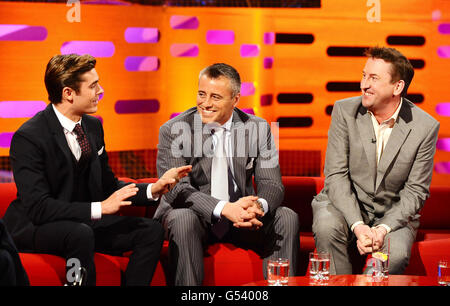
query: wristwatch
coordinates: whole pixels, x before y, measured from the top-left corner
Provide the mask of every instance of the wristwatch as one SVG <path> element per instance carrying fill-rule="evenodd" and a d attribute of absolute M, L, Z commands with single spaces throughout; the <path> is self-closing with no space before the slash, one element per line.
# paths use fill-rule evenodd
<path fill-rule="evenodd" d="M 260 199 L 257 199 L 256 201 L 259 207 L 259 209 L 261 209 L 264 213 L 264 210 L 262 202 Z"/>

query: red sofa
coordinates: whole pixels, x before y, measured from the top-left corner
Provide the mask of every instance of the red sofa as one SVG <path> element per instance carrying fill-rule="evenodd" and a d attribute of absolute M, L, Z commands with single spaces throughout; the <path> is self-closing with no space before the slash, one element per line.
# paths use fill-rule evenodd
<path fill-rule="evenodd" d="M 415 275 L 437 275 L 437 261 L 441 258 L 450 258 L 450 205 L 447 201 L 450 196 L 450 187 L 431 187 L 431 195 L 422 211 L 421 226 L 412 250 L 411 262 L 405 273 Z M 262 260 L 254 251 L 237 248 L 230 244 L 221 243 L 210 246 L 206 251 L 204 256 L 205 272 L 204 285 L 240 285 L 262 279 Z M 299 266 L 301 276 L 306 274 L 308 259 L 308 253 L 316 248 L 311 231 L 312 213 L 310 204 L 313 196 L 318 193 L 323 186 L 323 178 L 315 177 L 283 177 L 283 182 L 285 186 L 285 198 L 283 204 L 295 210 L 299 215 L 301 225 Z M 40 254 L 20 253 L 21 260 L 28 274 L 31 285 L 61 285 L 65 283 L 65 262 L 63 258 L 54 255 Z M 125 269 L 128 262 L 127 253 L 120 257 L 97 253 L 95 257 L 98 285 L 120 285 L 121 276 Z M 0 183 L 0 218 L 10 203 L 15 197 L 16 188 L 14 183 Z M 167 271 L 167 241 L 163 247 L 161 258 L 151 285 L 165 285 L 165 271 Z M 124 215 L 135 215 L 152 217 L 156 207 L 127 207 L 119 212 Z M 144 182 L 154 182 L 155 178 L 139 179 L 140 180 L 122 179 L 127 181 Z"/>

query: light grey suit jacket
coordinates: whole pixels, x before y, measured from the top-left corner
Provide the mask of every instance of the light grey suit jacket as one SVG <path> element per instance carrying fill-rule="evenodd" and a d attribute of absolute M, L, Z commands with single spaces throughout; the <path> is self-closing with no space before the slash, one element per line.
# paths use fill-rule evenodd
<path fill-rule="evenodd" d="M 172 208 L 190 208 L 205 221 L 210 224 L 213 211 L 219 200 L 211 196 L 211 168 L 213 152 L 210 128 L 202 123 L 195 106 L 167 122 L 160 127 L 157 161 L 157 168 L 159 177 L 171 168 L 189 164 L 193 166 L 191 173 L 180 181 L 172 190 L 163 196 L 154 217 L 162 220 Z M 255 116 L 246 114 L 235 107 L 233 114 L 231 133 L 232 146 L 234 151 L 232 160 L 235 180 L 241 192 L 242 196 L 255 195 L 268 201 L 269 213 L 274 212 L 281 203 L 284 197 L 284 187 L 282 183 L 277 150 L 268 124 L 265 120 Z M 256 194 L 253 186 L 253 176 L 256 184 L 257 193 Z"/>
<path fill-rule="evenodd" d="M 368 223 L 368 215 L 376 217 L 374 225 L 387 224 L 393 231 L 406 225 L 408 221 L 419 220 L 419 212 L 429 195 L 429 190 L 433 169 L 433 161 L 440 123 L 408 100 L 404 98 L 397 121 L 394 126 L 392 132 L 377 167 L 375 136 L 372 121 L 366 108 L 362 106 L 361 96 L 337 101 L 334 105 L 329 133 L 324 172 L 325 176 L 325 184 L 323 190 L 316 196 L 314 201 L 328 201 L 341 212 L 349 226 L 360 220 Z"/>

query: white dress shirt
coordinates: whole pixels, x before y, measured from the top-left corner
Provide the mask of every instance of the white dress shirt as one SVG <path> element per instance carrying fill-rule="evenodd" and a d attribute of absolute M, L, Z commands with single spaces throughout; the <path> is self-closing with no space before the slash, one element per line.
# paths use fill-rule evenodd
<path fill-rule="evenodd" d="M 81 124 L 81 118 L 78 122 L 74 122 L 66 117 L 52 104 L 53 109 L 58 119 L 64 130 L 64 132 L 68 145 L 70 149 L 77 161 L 79 161 L 81 154 L 81 149 L 77 140 L 77 135 L 73 131 L 76 124 Z M 101 219 L 102 213 L 101 202 L 91 202 L 91 219 L 96 220 Z M 159 197 L 154 198 L 151 192 L 151 188 L 152 184 L 149 184 L 147 188 L 147 195 L 148 199 L 156 201 Z"/>
<path fill-rule="evenodd" d="M 226 123 L 220 126 L 220 127 L 224 128 L 225 137 L 224 139 L 225 153 L 228 159 L 228 164 L 232 173 L 234 174 L 234 170 L 232 160 L 233 156 L 232 153 L 233 151 L 231 141 L 231 131 L 233 114 Z M 213 216 L 219 219 L 221 218 L 221 213 L 225 205 L 229 201 L 220 201 L 216 206 L 213 212 Z M 259 200 L 262 205 L 264 213 L 268 213 L 268 204 L 266 200 L 260 197 Z M 212 136 L 212 138 L 214 149 L 217 143 L 217 137 L 214 137 L 214 133 Z M 233 179 L 234 188 L 235 192 L 237 190 L 237 186 L 235 181 Z"/>

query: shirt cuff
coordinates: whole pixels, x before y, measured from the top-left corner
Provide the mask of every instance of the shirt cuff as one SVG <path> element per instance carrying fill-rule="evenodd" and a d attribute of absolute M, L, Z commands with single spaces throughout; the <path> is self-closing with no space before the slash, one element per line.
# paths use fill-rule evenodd
<path fill-rule="evenodd" d="M 261 204 L 263 209 L 263 212 L 266 214 L 267 213 L 269 209 L 268 204 L 266 200 L 262 198 L 258 198 L 257 202 L 258 200 Z"/>
<path fill-rule="evenodd" d="M 384 224 L 380 224 L 374 227 L 382 227 L 386 229 L 386 230 L 388 234 L 391 230 L 391 229 L 388 225 Z"/>
<path fill-rule="evenodd" d="M 153 184 L 154 183 L 150 183 L 149 185 L 148 183 L 147 192 L 147 198 L 152 201 L 156 201 L 160 198 L 159 197 L 158 195 L 156 198 L 152 195 L 151 188 Z"/>
<path fill-rule="evenodd" d="M 354 223 L 353 224 L 351 227 L 351 231 L 353 232 L 356 226 L 361 224 L 365 224 L 364 223 L 363 221 L 358 221 Z"/>
<path fill-rule="evenodd" d="M 224 207 L 227 202 L 222 200 L 223 201 L 219 201 L 219 202 L 216 206 L 213 212 L 213 216 L 217 218 L 218 219 L 222 218 L 221 217 L 221 213 Z"/>
<path fill-rule="evenodd" d="M 101 219 L 102 215 L 102 211 L 101 202 L 92 202 L 91 205 L 91 220 L 97 220 Z"/>

